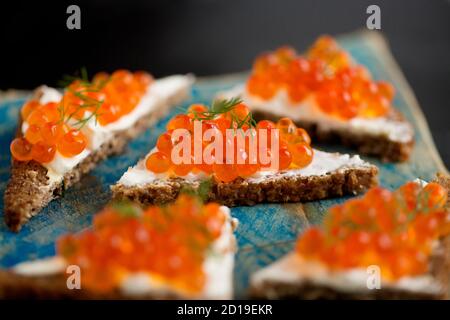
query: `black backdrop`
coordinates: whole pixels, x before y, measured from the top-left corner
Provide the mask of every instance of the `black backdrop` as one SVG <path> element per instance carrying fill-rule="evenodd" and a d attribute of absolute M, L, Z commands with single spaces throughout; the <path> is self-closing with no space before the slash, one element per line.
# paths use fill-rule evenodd
<path fill-rule="evenodd" d="M 337 34 L 365 27 L 367 5 L 376 4 L 381 7 L 381 27 L 391 43 L 393 52 L 413 88 L 426 115 L 439 150 L 448 167 L 450 163 L 450 111 L 450 0 L 339 0 L 291 0 L 211 0 L 99 1 L 42 1 L 26 2 L 17 0 L 0 3 L 0 89 L 15 88 L 32 88 L 42 83 L 53 85 L 65 74 L 70 74 L 85 65 L 90 74 L 102 70 L 111 71 L 117 68 L 144 69 L 151 71 L 156 77 L 178 72 L 193 72 L 198 75 L 206 75 L 240 71 L 249 67 L 255 55 L 262 51 L 284 44 L 290 44 L 302 50 L 321 33 Z M 69 4 L 78 4 L 81 9 L 81 30 L 67 30 L 66 25 L 66 9 Z"/>

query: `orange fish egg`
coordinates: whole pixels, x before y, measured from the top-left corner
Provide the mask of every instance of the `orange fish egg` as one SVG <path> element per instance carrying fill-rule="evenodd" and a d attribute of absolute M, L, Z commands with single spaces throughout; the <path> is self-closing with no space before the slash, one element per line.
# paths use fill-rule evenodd
<path fill-rule="evenodd" d="M 141 86 L 144 91 L 146 91 L 146 90 L 150 84 L 154 81 L 153 77 L 148 73 L 144 71 L 135 71 L 133 75 L 136 80 Z"/>
<path fill-rule="evenodd" d="M 33 145 L 32 148 L 31 155 L 33 159 L 34 160 L 40 163 L 47 163 L 53 160 L 56 150 L 56 146 L 54 145 L 50 145 L 43 141 L 40 141 Z"/>
<path fill-rule="evenodd" d="M 170 158 L 165 154 L 161 152 L 155 152 L 153 153 L 147 157 L 146 164 L 147 169 L 156 173 L 161 173 L 165 172 L 169 170 L 171 166 Z"/>
<path fill-rule="evenodd" d="M 213 164 L 213 168 L 214 174 L 217 180 L 225 183 L 230 182 L 234 180 L 238 177 L 238 174 L 236 170 L 236 165 L 234 164 L 227 164 L 223 163 L 225 164 Z"/>
<path fill-rule="evenodd" d="M 12 141 L 12 142 L 10 146 L 10 150 L 12 155 L 16 160 L 21 161 L 27 161 L 32 160 L 32 156 L 31 154 L 32 148 L 32 144 L 28 142 L 25 138 L 17 138 Z"/>
<path fill-rule="evenodd" d="M 171 134 L 167 133 L 165 133 L 159 136 L 156 146 L 158 149 L 160 151 L 168 156 L 170 156 L 173 146 L 173 144 Z"/>
<path fill-rule="evenodd" d="M 288 148 L 280 148 L 279 151 L 279 170 L 284 170 L 288 169 L 292 162 L 292 155 L 290 152 Z"/>
<path fill-rule="evenodd" d="M 188 112 L 187 112 L 190 118 L 201 118 L 205 116 L 203 114 L 208 111 L 208 109 L 205 105 L 201 104 L 193 104 L 188 108 Z"/>
<path fill-rule="evenodd" d="M 184 114 L 179 114 L 172 118 L 167 125 L 167 130 L 184 129 L 188 129 L 188 131 L 191 127 L 191 120 L 189 116 Z"/>
<path fill-rule="evenodd" d="M 40 103 L 38 101 L 34 100 L 30 100 L 26 102 L 21 109 L 21 114 L 22 120 L 26 120 L 31 113 L 33 111 L 39 107 L 40 105 Z"/>
<path fill-rule="evenodd" d="M 292 158 L 292 162 L 296 165 L 301 168 L 305 167 L 310 164 L 313 158 L 313 151 L 311 147 L 307 144 L 303 142 L 302 142 L 294 144 L 290 145 L 289 145 L 288 149 L 291 154 Z"/>
<path fill-rule="evenodd" d="M 64 134 L 57 144 L 57 149 L 59 153 L 65 157 L 73 157 L 81 153 L 86 147 L 87 143 L 87 139 L 81 131 L 75 129 L 71 129 L 71 130 Z"/>
<path fill-rule="evenodd" d="M 25 133 L 25 138 L 32 144 L 34 144 L 42 140 L 43 140 L 42 131 L 42 127 L 36 124 L 33 124 L 29 126 Z"/>
<path fill-rule="evenodd" d="M 40 134 L 43 140 L 47 143 L 52 145 L 56 145 L 57 143 L 69 129 L 68 125 L 63 124 L 51 123 L 51 122 L 43 125 L 40 129 Z"/>

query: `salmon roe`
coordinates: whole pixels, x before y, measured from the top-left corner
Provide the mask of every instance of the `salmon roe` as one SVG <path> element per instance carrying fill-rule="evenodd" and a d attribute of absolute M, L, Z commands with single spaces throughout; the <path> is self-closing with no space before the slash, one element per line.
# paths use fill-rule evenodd
<path fill-rule="evenodd" d="M 238 103 L 231 110 L 211 117 L 207 106 L 196 104 L 191 106 L 186 114 L 175 115 L 168 123 L 166 132 L 159 136 L 155 148 L 147 157 L 145 163 L 147 169 L 155 173 L 166 173 L 170 175 L 184 176 L 191 172 L 212 175 L 220 182 L 230 182 L 240 177 L 244 178 L 252 175 L 265 168 L 269 168 L 275 159 L 271 156 L 270 151 L 272 147 L 271 130 L 278 129 L 279 137 L 279 151 L 278 166 L 279 170 L 285 170 L 291 168 L 303 168 L 311 163 L 313 156 L 313 150 L 310 145 L 311 141 L 309 136 L 303 128 L 297 128 L 293 121 L 287 118 L 282 118 L 276 123 L 267 120 L 263 120 L 257 123 L 252 132 L 248 132 L 249 126 L 243 125 L 241 129 L 236 128 L 236 121 L 247 119 L 251 113 L 244 103 Z M 190 154 L 192 161 L 188 163 L 174 164 L 172 160 L 172 151 L 184 139 L 191 141 Z M 218 135 L 222 136 L 223 146 L 222 159 L 213 151 L 209 163 L 205 157 L 206 150 L 212 150 L 215 139 L 206 139 L 204 134 L 207 129 L 211 129 Z M 200 139 L 202 159 L 195 161 L 194 139 Z M 183 136 L 176 141 L 173 132 L 177 129 L 187 129 L 187 136 Z M 200 121 L 202 126 L 202 135 L 198 136 L 194 134 L 194 121 Z M 245 149 L 239 149 L 238 140 L 241 133 L 245 138 Z M 228 137 L 225 129 L 235 128 L 232 138 Z M 228 158 L 227 149 L 233 150 L 234 158 Z M 262 138 L 260 129 L 266 130 L 266 138 Z M 263 158 L 258 147 L 261 142 L 262 155 L 267 154 L 267 159 Z M 256 154 L 253 159 L 250 158 L 254 150 Z M 255 149 L 251 150 L 250 145 L 254 143 Z"/>
<path fill-rule="evenodd" d="M 33 99 L 25 103 L 21 110 L 22 121 L 27 124 L 27 129 L 23 133 L 24 139 L 35 149 L 33 157 L 26 152 L 28 146 L 24 147 L 22 138 L 15 139 L 11 144 L 11 153 L 16 160 L 23 161 L 35 160 L 41 163 L 51 162 L 57 152 L 65 157 L 72 157 L 81 153 L 87 146 L 87 140 L 81 128 L 94 114 L 99 125 L 108 125 L 134 110 L 142 97 L 147 91 L 153 79 L 148 73 L 139 71 L 134 73 L 124 70 L 118 70 L 111 75 L 100 73 L 94 76 L 92 82 L 77 80 L 73 81 L 66 89 L 61 101 L 42 104 L 37 100 Z"/>
<path fill-rule="evenodd" d="M 437 183 L 430 183 L 423 187 L 419 183 L 409 182 L 393 192 L 378 187 L 370 189 L 362 198 L 350 200 L 330 209 L 322 228 L 314 227 L 307 230 L 297 241 L 296 252 L 306 259 L 319 261 L 334 270 L 343 270 L 353 268 L 365 268 L 371 265 L 376 265 L 380 267 L 383 278 L 389 281 L 394 281 L 405 276 L 415 276 L 428 272 L 429 260 L 434 243 L 437 239 L 450 233 L 450 216 L 445 207 L 447 199 L 447 191 Z"/>
<path fill-rule="evenodd" d="M 143 211 L 132 205 L 120 203 L 111 205 L 95 216 L 92 229 L 77 234 L 64 236 L 57 241 L 57 251 L 68 263 L 80 266 L 83 286 L 93 290 L 105 292 L 116 288 L 126 276 L 141 272 L 145 272 L 155 280 L 162 282 L 185 292 L 198 293 L 203 289 L 206 282 L 204 270 L 204 263 L 212 244 L 221 234 L 223 226 L 226 220 L 226 216 L 217 203 L 202 204 L 197 198 L 183 194 L 177 198 L 176 202 L 163 207 L 152 206 Z"/>
<path fill-rule="evenodd" d="M 33 145 L 30 143 L 24 138 L 15 138 L 10 145 L 10 151 L 15 156 L 13 157 L 19 161 L 27 161 L 32 160 L 32 155 L 31 153 Z"/>
<path fill-rule="evenodd" d="M 309 96 L 313 96 L 319 108 L 324 112 L 332 116 L 345 120 L 355 117 L 373 118 L 383 116 L 389 112 L 394 94 L 393 86 L 383 81 L 377 82 L 372 80 L 369 73 L 362 67 L 352 63 L 349 54 L 342 49 L 331 36 L 322 36 L 314 43 L 305 56 L 300 56 L 292 48 L 282 47 L 273 52 L 262 55 L 255 60 L 252 73 L 247 82 L 247 89 L 249 93 L 265 100 L 271 99 L 281 90 L 285 90 L 292 103 L 298 103 Z"/>

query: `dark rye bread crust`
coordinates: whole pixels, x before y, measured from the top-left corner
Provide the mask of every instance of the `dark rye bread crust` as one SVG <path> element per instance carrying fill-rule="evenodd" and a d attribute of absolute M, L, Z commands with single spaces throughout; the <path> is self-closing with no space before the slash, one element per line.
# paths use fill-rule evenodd
<path fill-rule="evenodd" d="M 59 274 L 47 276 L 43 276 L 35 277 L 19 275 L 8 271 L 0 271 L 0 299 L 33 299 L 37 300 L 42 299 L 48 300 L 49 299 L 95 300 L 100 299 L 110 300 L 127 299 L 133 298 L 123 294 L 118 290 L 109 291 L 105 293 L 101 293 L 83 288 L 70 290 L 67 287 L 66 283 L 68 275 Z M 151 294 L 138 296 L 139 299 L 150 299 L 155 300 L 162 299 L 181 299 L 182 297 L 170 292 L 154 292 Z"/>
<path fill-rule="evenodd" d="M 378 290 L 369 290 L 364 292 L 354 291 L 350 291 L 344 292 L 328 286 L 321 286 L 311 282 L 305 281 L 300 284 L 296 283 L 287 284 L 274 281 L 265 281 L 260 285 L 251 287 L 249 291 L 250 296 L 255 299 L 356 299 L 360 300 L 377 299 L 448 299 L 450 284 L 450 235 L 439 240 L 438 246 L 434 250 L 430 260 L 430 275 L 442 286 L 442 290 L 438 294 L 433 294 L 425 292 L 413 292 L 391 287 Z M 450 210 L 450 178 L 438 173 L 437 177 L 434 181 L 445 187 L 448 191 L 449 199 L 447 203 L 447 210 Z"/>
<path fill-rule="evenodd" d="M 64 175 L 63 182 L 50 185 L 47 175 L 47 169 L 35 161 L 21 162 L 13 159 L 11 167 L 11 176 L 6 188 L 4 196 L 4 218 L 7 225 L 11 230 L 17 232 L 21 229 L 22 225 L 35 215 L 52 200 L 62 195 L 63 191 L 79 181 L 81 177 L 95 167 L 97 163 L 112 155 L 121 153 L 129 140 L 133 139 L 166 114 L 171 106 L 182 100 L 189 94 L 183 90 L 167 101 L 163 103 L 148 115 L 138 120 L 132 128 L 115 133 L 113 137 L 99 148 L 88 156 L 75 167 Z M 21 122 L 18 123 L 17 137 L 21 137 Z"/>
<path fill-rule="evenodd" d="M 265 202 L 277 203 L 296 202 L 303 202 L 341 196 L 348 194 L 357 194 L 377 184 L 377 177 L 378 169 L 371 165 L 366 167 L 348 168 L 329 174 L 318 176 L 292 176 L 277 178 L 271 178 L 258 182 L 254 182 L 239 178 L 229 183 L 216 182 L 213 178 L 211 189 L 207 200 L 215 201 L 227 206 L 249 206 Z M 115 199 L 127 199 L 145 206 L 152 204 L 163 204 L 175 200 L 182 188 L 188 186 L 195 188 L 199 187 L 199 182 L 189 182 L 180 178 L 171 178 L 157 183 L 131 187 L 121 184 L 117 184 L 111 187 Z"/>
<path fill-rule="evenodd" d="M 405 143 L 391 140 L 386 136 L 382 135 L 373 135 L 366 133 L 356 133 L 345 130 L 346 129 L 332 128 L 326 130 L 320 129 L 317 123 L 305 120 L 295 120 L 296 125 L 305 129 L 314 141 L 326 143 L 335 143 L 344 145 L 358 150 L 358 153 L 368 155 L 379 157 L 384 161 L 399 162 L 408 160 L 412 151 L 414 144 L 414 140 Z M 258 121 L 263 119 L 277 121 L 280 117 L 272 113 L 255 110 L 252 111 L 254 118 Z M 407 122 L 398 111 L 394 110 L 388 117 L 389 119 Z"/>

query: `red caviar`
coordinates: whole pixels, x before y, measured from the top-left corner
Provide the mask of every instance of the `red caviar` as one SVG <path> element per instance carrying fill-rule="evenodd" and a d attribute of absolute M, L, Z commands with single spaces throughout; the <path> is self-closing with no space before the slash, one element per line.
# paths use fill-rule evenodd
<path fill-rule="evenodd" d="M 57 145 L 58 152 L 62 155 L 66 157 L 71 157 L 75 156 L 79 154 L 86 148 L 87 142 L 86 138 L 80 131 L 75 129 L 71 129 L 71 130 L 64 134 L 58 142 Z"/>
<path fill-rule="evenodd" d="M 40 141 L 33 145 L 31 154 L 33 159 L 34 160 L 40 163 L 46 163 L 50 162 L 53 158 L 55 154 L 56 150 L 56 146 L 55 145 L 47 144 L 46 142 Z"/>
<path fill-rule="evenodd" d="M 372 80 L 369 74 L 363 67 L 352 64 L 349 54 L 339 47 L 336 41 L 328 36 L 322 36 L 314 43 L 305 56 L 298 55 L 292 48 L 286 47 L 279 48 L 274 52 L 264 54 L 257 58 L 254 64 L 252 73 L 247 82 L 247 89 L 251 94 L 266 100 L 273 98 L 280 90 L 285 90 L 293 103 L 299 103 L 310 95 L 314 96 L 317 103 L 322 111 L 341 119 L 350 119 L 357 116 L 369 118 L 383 116 L 389 112 L 394 94 L 393 86 L 385 82 L 377 82 Z"/>
<path fill-rule="evenodd" d="M 314 227 L 307 230 L 297 241 L 296 252 L 307 259 L 320 261 L 333 270 L 343 270 L 351 268 L 365 268 L 371 265 L 380 266 L 382 275 L 387 280 L 396 280 L 402 277 L 419 275 L 427 272 L 429 259 L 434 241 L 450 233 L 450 225 L 449 214 L 445 207 L 447 199 L 447 191 L 437 183 L 430 183 L 423 187 L 414 182 L 409 182 L 393 192 L 378 187 L 370 189 L 363 197 L 350 200 L 340 205 L 331 208 L 324 221 L 324 227 Z"/>
<path fill-rule="evenodd" d="M 42 140 L 43 138 L 41 135 L 41 126 L 40 126 L 36 124 L 31 124 L 28 128 L 25 133 L 25 138 L 32 144 L 34 144 Z"/>
<path fill-rule="evenodd" d="M 138 72 L 132 73 L 126 70 L 118 70 L 110 75 L 103 73 L 94 76 L 92 83 L 88 84 L 81 81 L 75 81 L 68 87 L 69 89 L 65 94 L 63 99 L 66 112 L 76 119 L 83 119 L 86 112 L 94 112 L 98 107 L 98 115 L 97 119 L 101 125 L 106 125 L 118 120 L 121 117 L 129 113 L 135 108 L 153 80 L 151 76 L 144 72 Z M 89 107 L 79 108 L 81 104 Z M 80 100 L 80 92 L 84 97 Z"/>
<path fill-rule="evenodd" d="M 249 177 L 263 168 L 269 168 L 274 160 L 270 154 L 272 144 L 271 137 L 271 130 L 279 129 L 279 170 L 284 170 L 290 168 L 301 168 L 309 165 L 313 157 L 313 150 L 310 145 L 310 137 L 304 129 L 296 127 L 292 120 L 283 117 L 276 123 L 266 120 L 259 121 L 254 129 L 267 129 L 267 139 L 261 140 L 259 131 L 253 136 L 246 134 L 249 127 L 245 124 L 240 128 L 236 128 L 237 121 L 243 121 L 251 115 L 248 107 L 242 103 L 238 103 L 229 111 L 207 118 L 208 110 L 205 106 L 196 104 L 190 107 L 187 114 L 178 114 L 167 123 L 167 131 L 158 137 L 156 150 L 149 155 L 146 160 L 147 169 L 155 173 L 166 173 L 184 176 L 191 172 L 196 173 L 202 172 L 208 175 L 213 174 L 218 181 L 225 182 L 230 182 L 239 177 Z M 173 148 L 183 141 L 183 138 L 190 138 L 191 144 L 191 158 L 194 158 L 194 139 L 201 139 L 201 151 L 203 157 L 199 163 L 193 160 L 189 163 L 174 164 L 171 160 Z M 203 153 L 212 148 L 215 139 L 205 138 L 204 134 L 207 129 L 211 129 L 218 135 L 222 135 L 223 147 L 223 158 L 219 159 L 217 154 L 212 154 L 212 160 L 207 163 Z M 251 159 L 250 145 L 255 142 L 255 152 L 259 153 L 259 143 L 268 149 L 261 148 L 270 158 L 268 163 L 260 156 L 254 156 L 255 159 Z M 176 141 L 172 134 L 175 129 L 186 129 L 189 137 L 183 136 Z M 194 135 L 194 121 L 201 121 L 202 127 L 202 135 Z M 241 134 L 245 136 L 245 149 L 238 150 L 238 140 Z M 228 137 L 225 130 L 235 128 L 233 138 Z M 229 159 L 227 153 L 229 149 L 233 150 L 234 158 Z"/>
<path fill-rule="evenodd" d="M 123 204 L 116 204 L 108 207 L 95 216 L 92 229 L 73 235 L 66 235 L 57 241 L 57 251 L 68 263 L 80 266 L 83 285 L 87 288 L 103 292 L 116 288 L 125 277 L 134 273 L 145 272 L 154 278 L 186 292 L 198 293 L 203 289 L 206 282 L 204 270 L 204 262 L 212 243 L 220 236 L 226 217 L 218 204 L 212 203 L 204 205 L 196 198 L 182 194 L 177 199 L 175 203 L 162 207 L 153 206 L 143 211 L 131 205 Z"/>
<path fill-rule="evenodd" d="M 17 138 L 12 141 L 10 146 L 10 150 L 14 158 L 19 161 L 28 161 L 32 159 L 32 153 L 31 155 L 32 148 L 32 144 L 28 142 L 25 138 Z"/>
<path fill-rule="evenodd" d="M 162 152 L 155 152 L 148 157 L 146 161 L 146 167 L 150 170 L 156 173 L 162 173 L 166 171 L 170 168 L 171 165 L 169 156 Z"/>
<path fill-rule="evenodd" d="M 66 89 L 60 102 L 51 102 L 41 105 L 38 100 L 33 99 L 25 103 L 21 110 L 22 121 L 29 125 L 23 134 L 28 143 L 34 146 L 40 143 L 35 152 L 33 157 L 28 156 L 27 150 L 22 143 L 16 142 L 14 147 L 11 143 L 11 151 L 14 158 L 20 161 L 28 161 L 32 159 L 39 162 L 44 163 L 52 161 L 56 148 L 61 155 L 68 157 L 72 157 L 82 152 L 87 147 L 87 139 L 79 129 L 80 125 L 88 120 L 88 115 L 95 114 L 100 125 L 106 125 L 129 113 L 135 108 L 153 80 L 150 74 L 138 71 L 134 73 L 124 70 L 118 70 L 111 75 L 100 73 L 95 75 L 92 82 L 77 80 L 73 81 Z M 45 148 L 41 142 L 45 143 Z M 47 152 L 43 153 L 44 148 Z"/>

